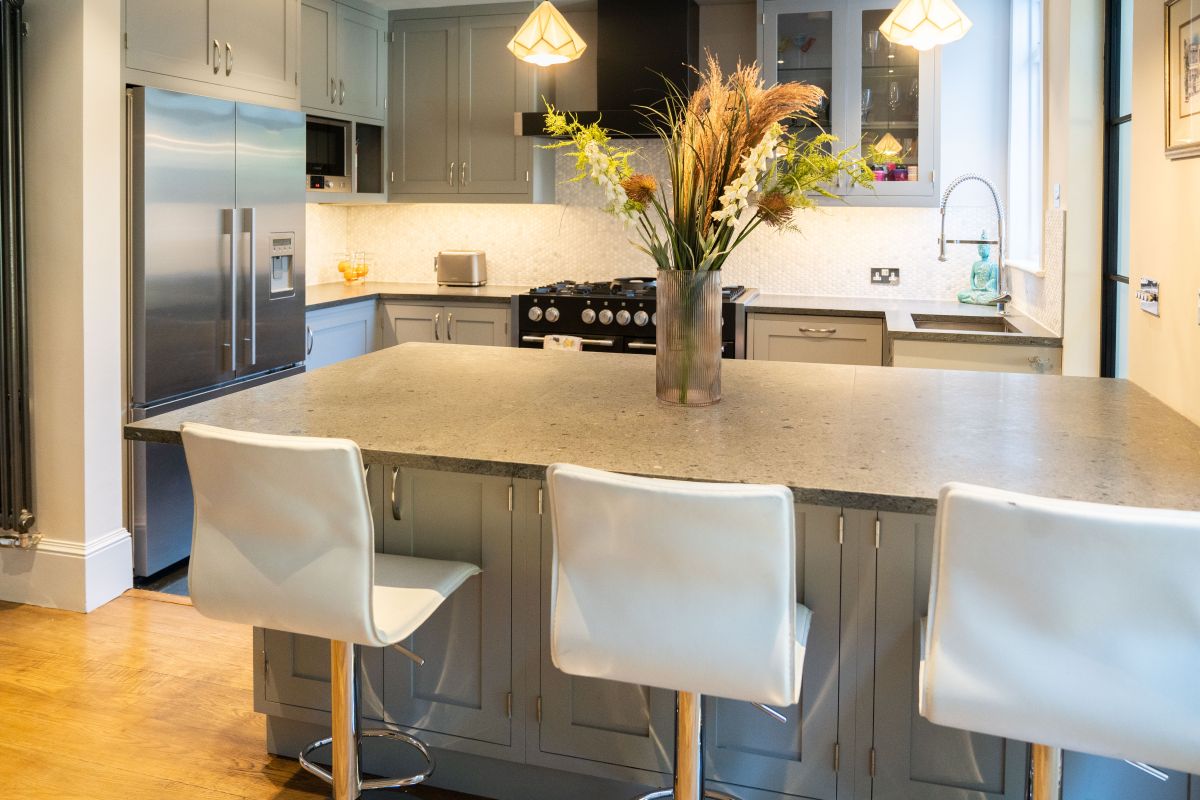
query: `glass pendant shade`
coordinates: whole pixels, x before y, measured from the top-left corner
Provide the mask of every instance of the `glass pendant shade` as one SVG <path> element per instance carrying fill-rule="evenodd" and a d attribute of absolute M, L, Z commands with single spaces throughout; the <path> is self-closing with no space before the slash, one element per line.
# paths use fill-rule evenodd
<path fill-rule="evenodd" d="M 901 0 L 900 4 L 896 7 L 879 28 L 880 32 L 891 42 L 898 45 L 910 46 L 922 51 L 961 39 L 973 26 L 970 20 L 952 0 Z"/>
<path fill-rule="evenodd" d="M 541 66 L 547 66 L 565 63 L 578 59 L 585 50 L 587 45 L 556 8 L 547 0 L 534 10 L 506 47 L 521 60 Z"/>
<path fill-rule="evenodd" d="M 875 150 L 882 155 L 893 157 L 900 155 L 904 149 L 901 144 L 890 132 L 886 132 L 883 137 L 879 139 L 875 146 Z"/>

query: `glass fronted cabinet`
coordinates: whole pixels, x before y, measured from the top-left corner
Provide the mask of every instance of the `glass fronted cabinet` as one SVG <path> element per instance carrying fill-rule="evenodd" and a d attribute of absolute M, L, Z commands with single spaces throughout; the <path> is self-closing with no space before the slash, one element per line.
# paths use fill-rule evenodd
<path fill-rule="evenodd" d="M 813 133 L 819 128 L 835 134 L 844 146 L 857 144 L 876 177 L 872 188 L 839 186 L 837 192 L 854 205 L 934 205 L 937 201 L 937 53 L 892 44 L 878 30 L 896 3 L 892 0 L 761 0 L 760 58 L 766 83 L 797 81 L 817 85 L 826 92 L 827 100 L 817 111 Z"/>

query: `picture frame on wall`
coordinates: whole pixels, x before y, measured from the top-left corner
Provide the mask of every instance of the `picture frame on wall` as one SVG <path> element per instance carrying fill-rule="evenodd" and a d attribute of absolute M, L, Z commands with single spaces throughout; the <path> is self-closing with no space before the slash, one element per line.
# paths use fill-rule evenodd
<path fill-rule="evenodd" d="M 1166 0 L 1164 9 L 1165 29 L 1165 90 L 1166 132 L 1165 153 L 1168 158 L 1174 159 L 1200 156 L 1200 0 Z"/>

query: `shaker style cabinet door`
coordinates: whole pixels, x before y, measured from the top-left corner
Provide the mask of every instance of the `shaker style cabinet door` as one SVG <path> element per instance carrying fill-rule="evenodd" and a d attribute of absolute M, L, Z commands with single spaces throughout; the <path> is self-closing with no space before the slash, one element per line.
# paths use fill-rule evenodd
<path fill-rule="evenodd" d="M 460 69 L 459 118 L 459 192 L 465 194 L 522 194 L 530 191 L 531 139 L 514 135 L 514 112 L 536 110 L 534 91 L 534 67 L 514 58 L 506 46 L 525 20 L 525 15 L 467 17 L 461 19 L 459 51 Z"/>
<path fill-rule="evenodd" d="M 759 360 L 881 366 L 883 358 L 883 324 L 881 320 L 846 317 L 830 317 L 764 314 L 750 314 L 748 318 L 748 358 Z"/>
<path fill-rule="evenodd" d="M 494 307 L 475 305 L 444 307 L 446 340 L 450 343 L 487 346 L 509 346 L 509 323 L 510 311 L 508 307 Z"/>
<path fill-rule="evenodd" d="M 338 96 L 336 79 L 337 37 L 337 25 L 338 5 L 331 0 L 304 0 L 301 9 L 301 102 L 304 107 L 325 111 L 334 110 Z"/>
<path fill-rule="evenodd" d="M 403 645 L 426 660 L 422 667 L 393 649 L 383 653 L 383 702 L 386 721 L 432 733 L 506 746 L 512 745 L 509 697 L 512 690 L 512 480 L 507 478 L 409 469 L 389 468 L 385 475 L 384 551 L 392 554 L 468 562 L 479 565 L 483 573 L 468 580 Z"/>
<path fill-rule="evenodd" d="M 126 0 L 124 21 L 126 37 L 125 63 L 128 68 L 199 81 L 215 81 L 223 69 L 223 59 L 219 50 L 214 64 L 214 50 L 209 32 L 209 0 Z"/>
<path fill-rule="evenodd" d="M 918 692 L 920 620 L 927 615 L 934 530 L 934 517 L 887 513 L 879 514 L 878 550 L 873 547 L 874 514 L 855 512 L 858 517 L 866 519 L 859 543 L 875 555 L 877 579 L 874 614 L 875 644 L 873 739 L 860 732 L 861 741 L 874 743 L 872 794 L 873 800 L 1024 800 L 1028 760 L 1026 744 L 932 724 L 918 714 Z"/>
<path fill-rule="evenodd" d="M 1174 771 L 1162 771 L 1169 777 L 1164 781 L 1132 766 L 1124 761 L 1073 752 L 1064 752 L 1062 800 L 1192 800 L 1200 800 L 1200 776 L 1186 774 Z"/>
<path fill-rule="evenodd" d="M 409 342 L 421 342 L 430 343 L 442 341 L 444 337 L 443 328 L 445 315 L 441 306 L 389 303 L 384 306 L 386 317 L 383 346 L 403 344 Z"/>
<path fill-rule="evenodd" d="M 393 38 L 389 63 L 389 163 L 393 174 L 389 189 L 390 194 L 457 194 L 459 190 L 459 19 L 450 18 L 427 20 L 397 20 L 392 25 Z"/>
<path fill-rule="evenodd" d="M 337 112 L 380 120 L 385 118 L 385 110 L 387 59 L 386 39 L 387 25 L 385 20 L 344 5 L 337 6 L 337 73 Z"/>
<path fill-rule="evenodd" d="M 324 366 L 371 352 L 375 349 L 376 315 L 376 300 L 369 300 L 360 303 L 309 312 L 306 318 L 306 372 Z"/>
<path fill-rule="evenodd" d="M 711 698 L 706 700 L 707 780 L 718 782 L 735 796 L 745 787 L 822 800 L 836 800 L 838 778 L 833 756 L 838 737 L 838 702 L 840 681 L 842 549 L 839 539 L 839 508 L 796 506 L 796 536 L 797 601 L 809 607 L 813 614 L 803 667 L 801 703 L 778 710 L 788 718 L 784 725 L 747 703 Z"/>
<path fill-rule="evenodd" d="M 225 63 L 221 73 L 228 84 L 244 89 L 293 99 L 299 97 L 298 72 L 298 48 L 300 17 L 299 0 L 211 0 L 211 36 L 220 42 Z"/>

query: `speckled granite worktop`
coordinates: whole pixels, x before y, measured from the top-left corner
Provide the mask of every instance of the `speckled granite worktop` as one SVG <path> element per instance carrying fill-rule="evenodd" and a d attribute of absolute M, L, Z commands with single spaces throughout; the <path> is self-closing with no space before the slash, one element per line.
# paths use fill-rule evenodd
<path fill-rule="evenodd" d="M 917 329 L 912 318 L 913 314 L 933 318 L 950 317 L 995 318 L 995 307 L 964 304 L 952 301 L 890 300 L 770 294 L 761 294 L 746 305 L 748 313 L 777 314 L 803 314 L 823 316 L 850 316 L 884 319 L 889 338 L 934 341 L 947 341 L 1051 347 L 1062 347 L 1061 337 L 1015 309 L 1005 318 L 1018 330 L 1010 333 L 989 333 L 970 331 L 948 331 L 936 329 Z"/>
<path fill-rule="evenodd" d="M 344 437 L 358 442 L 368 462 L 539 479 L 549 463 L 564 461 L 636 474 L 687 479 L 787 484 L 801 502 L 932 514 L 939 486 L 950 480 L 969 481 L 1054 497 L 1200 510 L 1200 428 L 1127 381 L 1016 374 L 740 361 L 723 362 L 724 401 L 710 408 L 682 409 L 660 405 L 654 397 L 655 359 L 632 355 L 420 344 L 406 344 L 126 426 L 127 439 L 177 443 L 180 423 L 188 420 L 268 433 Z"/>
<path fill-rule="evenodd" d="M 310 311 L 370 299 L 422 301 L 443 301 L 457 303 L 485 303 L 503 305 L 510 304 L 512 295 L 525 293 L 531 287 L 514 285 L 488 285 L 481 287 L 453 287 L 427 283 L 368 282 L 348 286 L 341 282 L 310 285 L 306 287 L 306 309 Z"/>

